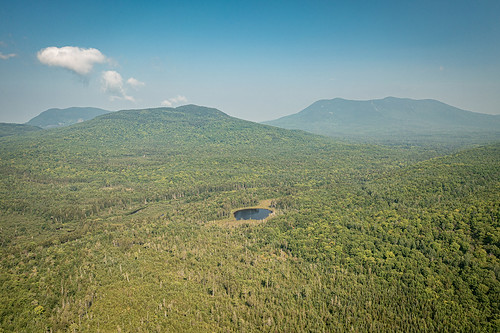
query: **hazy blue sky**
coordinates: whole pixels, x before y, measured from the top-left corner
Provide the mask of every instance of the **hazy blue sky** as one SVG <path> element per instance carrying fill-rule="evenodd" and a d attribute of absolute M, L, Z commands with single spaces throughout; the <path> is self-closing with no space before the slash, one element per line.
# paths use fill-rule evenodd
<path fill-rule="evenodd" d="M 91 106 L 114 110 L 192 103 L 217 108 L 233 116 L 256 121 L 262 121 L 297 112 L 319 99 L 343 98 L 350 99 L 370 99 L 388 96 L 437 99 L 460 108 L 483 113 L 500 114 L 500 0 L 440 1 L 271 1 L 32 1 L 2 1 L 0 8 L 0 122 L 25 122 L 42 111 L 52 107 Z"/>

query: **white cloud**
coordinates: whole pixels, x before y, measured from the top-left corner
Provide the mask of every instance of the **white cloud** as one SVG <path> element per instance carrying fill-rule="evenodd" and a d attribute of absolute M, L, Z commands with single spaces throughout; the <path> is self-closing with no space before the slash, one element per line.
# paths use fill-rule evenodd
<path fill-rule="evenodd" d="M 68 69 L 80 75 L 84 75 L 88 74 L 96 63 L 105 63 L 108 59 L 100 51 L 94 48 L 85 49 L 71 46 L 59 47 L 48 47 L 39 51 L 37 55 L 38 60 L 43 64 L 50 66 L 60 67 Z"/>
<path fill-rule="evenodd" d="M 127 84 L 128 84 L 134 88 L 138 88 L 146 85 L 145 84 L 145 83 L 138 80 L 132 77 L 127 80 Z"/>
<path fill-rule="evenodd" d="M 123 86 L 123 78 L 118 72 L 114 71 L 104 71 L 102 74 L 102 90 L 105 92 L 111 94 L 110 99 L 113 100 L 119 99 L 123 99 L 134 102 L 136 100 L 131 96 L 127 95 L 125 90 Z"/>
<path fill-rule="evenodd" d="M 16 57 L 17 55 L 13 53 L 9 54 L 3 54 L 1 51 L 0 54 L 0 59 L 4 60 L 8 60 L 9 58 Z"/>
<path fill-rule="evenodd" d="M 177 95 L 179 96 L 169 99 L 174 103 L 183 103 L 181 102 L 185 103 L 187 102 L 187 98 L 184 96 L 183 96 Z"/>
<path fill-rule="evenodd" d="M 179 95 L 176 97 L 170 98 L 165 100 L 161 102 L 161 105 L 164 106 L 170 107 L 174 105 L 175 104 L 183 103 L 187 103 L 188 99 L 184 96 Z"/>

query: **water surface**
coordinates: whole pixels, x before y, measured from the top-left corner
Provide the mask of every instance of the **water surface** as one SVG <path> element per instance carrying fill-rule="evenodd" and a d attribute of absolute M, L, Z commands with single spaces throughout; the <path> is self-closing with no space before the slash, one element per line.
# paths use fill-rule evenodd
<path fill-rule="evenodd" d="M 259 209 L 261 208 L 256 209 L 252 208 L 253 209 L 245 209 L 239 210 L 234 213 L 234 217 L 238 220 L 262 220 L 268 217 L 272 212 L 271 210 L 265 209 Z"/>

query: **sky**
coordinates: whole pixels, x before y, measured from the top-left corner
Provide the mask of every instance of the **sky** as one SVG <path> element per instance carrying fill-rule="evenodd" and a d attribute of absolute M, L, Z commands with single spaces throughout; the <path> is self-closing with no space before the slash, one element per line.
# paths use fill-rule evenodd
<path fill-rule="evenodd" d="M 104 1 L 44 1 L 2 0 L 0 7 L 0 122 L 24 123 L 46 109 L 86 106 L 115 110 L 196 104 L 216 108 L 232 116 L 253 121 L 265 121 L 298 112 L 318 100 L 340 98 L 359 100 L 377 99 L 389 96 L 419 99 L 435 99 L 463 109 L 481 113 L 500 114 L 500 1 L 496 0 L 342 1 L 259 1 Z"/>

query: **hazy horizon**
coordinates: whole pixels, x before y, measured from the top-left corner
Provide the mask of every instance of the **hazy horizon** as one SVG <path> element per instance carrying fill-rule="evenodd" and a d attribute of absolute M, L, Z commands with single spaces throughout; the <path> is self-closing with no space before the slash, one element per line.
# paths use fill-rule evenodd
<path fill-rule="evenodd" d="M 174 3 L 152 2 L 143 3 L 123 2 L 118 6 L 109 2 L 90 1 L 83 3 L 18 1 L 4 4 L 0 11 L 0 122 L 24 123 L 49 108 L 95 107 L 113 111 L 118 110 L 194 104 L 216 108 L 232 116 L 253 121 L 266 121 L 298 112 L 320 99 L 342 98 L 356 100 L 382 99 L 389 96 L 417 99 L 435 99 L 458 108 L 479 113 L 500 114 L 500 22 L 496 19 L 500 13 L 500 3 L 496 1 L 468 2 L 449 1 L 408 3 L 385 1 L 381 4 L 354 2 L 294 1 L 280 2 L 205 2 L 195 1 Z"/>

